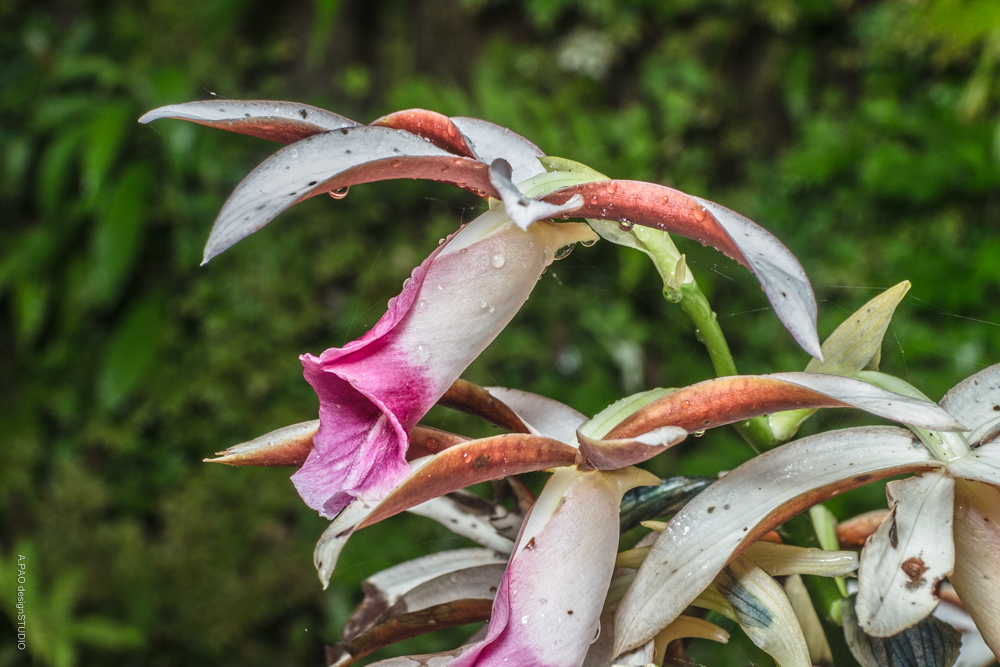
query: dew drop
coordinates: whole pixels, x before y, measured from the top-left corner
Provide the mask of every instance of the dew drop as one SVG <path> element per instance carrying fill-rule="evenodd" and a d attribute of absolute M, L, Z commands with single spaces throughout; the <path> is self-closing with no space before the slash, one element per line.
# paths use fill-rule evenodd
<path fill-rule="evenodd" d="M 635 224 L 623 218 L 619 221 L 618 225 L 621 231 L 628 232 L 632 230 Z"/>
<path fill-rule="evenodd" d="M 441 245 L 444 243 L 445 239 L 444 238 L 440 238 L 442 239 L 439 239 L 438 244 Z"/>
<path fill-rule="evenodd" d="M 704 221 L 706 214 L 705 209 L 700 206 L 696 206 L 694 213 L 695 218 L 699 221 Z"/>
<path fill-rule="evenodd" d="M 693 437 L 699 438 L 700 437 L 704 436 L 706 432 L 707 431 L 703 429 L 692 433 Z"/>
<path fill-rule="evenodd" d="M 503 267 L 505 263 L 505 259 L 504 255 L 498 253 L 493 255 L 491 259 L 491 265 L 495 268 L 499 268 Z"/>
<path fill-rule="evenodd" d="M 332 198 L 337 199 L 342 199 L 347 196 L 349 190 L 349 186 L 330 191 L 329 194 Z"/>
<path fill-rule="evenodd" d="M 402 165 L 400 160 L 392 160 L 389 165 L 393 168 L 397 168 Z"/>
<path fill-rule="evenodd" d="M 555 254 L 553 260 L 560 260 L 570 255 L 573 250 L 575 246 L 574 244 L 569 244 L 558 249 Z"/>
<path fill-rule="evenodd" d="M 439 284 L 437 287 L 437 288 L 439 291 L 443 291 L 443 285 Z"/>
<path fill-rule="evenodd" d="M 486 309 L 489 304 L 485 300 L 481 300 L 480 303 L 481 310 L 482 309 Z"/>
<path fill-rule="evenodd" d="M 595 195 L 591 197 L 591 204 L 597 204 L 598 200 L 598 197 Z"/>
<path fill-rule="evenodd" d="M 665 223 L 660 222 L 656 224 L 657 229 L 659 229 L 665 231 L 667 227 Z"/>
<path fill-rule="evenodd" d="M 495 312 L 495 307 L 493 304 L 489 304 L 487 309 L 489 313 L 491 313 Z"/>
<path fill-rule="evenodd" d="M 601 216 L 605 216 L 605 218 L 608 214 L 608 213 L 606 208 L 602 208 L 601 211 Z"/>
<path fill-rule="evenodd" d="M 599 619 L 598 622 L 597 627 L 594 638 L 592 639 L 591 644 L 595 643 L 599 638 L 601 633 L 601 625 Z"/>
<path fill-rule="evenodd" d="M 422 308 L 426 307 L 427 303 L 426 300 L 421 299 L 421 300 L 418 301 L 418 307 Z"/>
<path fill-rule="evenodd" d="M 431 356 L 431 352 L 428 346 L 422 345 L 417 345 L 416 352 L 415 356 L 418 363 L 422 364 L 426 364 L 430 360 Z"/>
<path fill-rule="evenodd" d="M 406 278 L 403 282 L 402 287 L 404 290 L 411 281 L 411 278 Z"/>
<path fill-rule="evenodd" d="M 592 240 L 581 241 L 581 245 L 585 247 L 590 247 L 594 246 L 597 242 L 597 239 L 590 239 Z"/>
<path fill-rule="evenodd" d="M 661 203 L 666 204 L 669 202 L 669 196 L 664 195 L 664 196 L 661 197 Z"/>

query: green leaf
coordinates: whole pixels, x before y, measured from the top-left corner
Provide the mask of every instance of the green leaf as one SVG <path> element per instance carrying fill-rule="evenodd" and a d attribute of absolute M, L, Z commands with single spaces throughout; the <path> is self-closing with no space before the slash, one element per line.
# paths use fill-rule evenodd
<path fill-rule="evenodd" d="M 116 329 L 105 351 L 102 367 L 97 382 L 98 399 L 102 408 L 113 411 L 119 409 L 135 392 L 152 371 L 158 354 L 164 325 L 163 304 L 161 298 L 150 298 L 131 309 Z"/>

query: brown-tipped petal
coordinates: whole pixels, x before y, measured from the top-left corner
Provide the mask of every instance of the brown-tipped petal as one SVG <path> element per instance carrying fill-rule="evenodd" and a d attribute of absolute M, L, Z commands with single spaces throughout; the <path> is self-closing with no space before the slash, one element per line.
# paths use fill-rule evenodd
<path fill-rule="evenodd" d="M 568 215 L 578 210 L 583 205 L 583 199 L 581 195 L 574 195 L 563 204 L 554 204 L 529 198 L 524 195 L 511 180 L 512 174 L 512 167 L 505 159 L 499 158 L 491 163 L 489 173 L 491 183 L 499 194 L 508 217 L 519 227 L 523 230 L 527 230 L 530 225 L 539 220 Z"/>
<path fill-rule="evenodd" d="M 724 377 L 692 385 L 651 403 L 623 421 L 608 434 L 608 438 L 632 437 L 664 425 L 678 426 L 692 432 L 714 427 L 769 413 L 800 408 L 853 407 L 884 417 L 938 430 L 953 430 L 960 426 L 948 413 L 930 402 L 899 395 L 858 380 L 831 375 L 808 373 L 778 373 L 773 375 Z"/>
<path fill-rule="evenodd" d="M 950 475 L 957 478 L 963 478 L 986 483 L 1000 488 L 1000 439 L 974 449 L 969 454 L 949 464 L 947 469 Z"/>
<path fill-rule="evenodd" d="M 313 438 L 319 427 L 319 420 L 314 420 L 281 428 L 242 444 L 236 445 L 218 453 L 219 459 L 204 459 L 205 462 L 214 462 L 237 466 L 298 467 L 302 465 L 313 448 Z M 430 427 L 417 426 L 410 432 L 409 445 L 406 455 L 409 461 L 425 456 L 435 454 L 447 448 L 471 439 Z"/>
<path fill-rule="evenodd" d="M 687 438 L 687 431 L 680 427 L 665 426 L 632 438 L 620 439 L 597 439 L 589 438 L 578 431 L 577 436 L 579 444 L 579 457 L 578 468 L 585 469 L 613 470 L 636 464 L 649 459 Z"/>
<path fill-rule="evenodd" d="M 361 500 L 355 500 L 344 508 L 333 520 L 321 536 L 315 547 L 313 557 L 318 576 L 325 590 L 328 586 L 341 552 L 349 539 L 360 523 L 375 507 Z"/>
<path fill-rule="evenodd" d="M 245 443 L 239 444 L 217 453 L 220 458 L 214 459 L 204 459 L 205 462 L 214 462 L 237 466 L 247 466 L 296 467 L 301 466 L 313 448 L 313 438 L 319 427 L 319 419 L 280 428 Z"/>
<path fill-rule="evenodd" d="M 973 619 L 985 642 L 1000 661 L 1000 490 L 981 484 L 957 480 L 955 500 L 954 535 L 956 554 L 955 570 L 950 579 L 966 609 Z"/>
<path fill-rule="evenodd" d="M 515 433 L 530 434 L 531 430 L 513 410 L 488 390 L 465 380 L 460 379 L 455 381 L 442 397 L 438 400 L 438 404 L 482 419 L 494 425 Z"/>
<path fill-rule="evenodd" d="M 838 542 L 841 549 L 861 549 L 867 540 L 876 530 L 889 513 L 889 510 L 880 510 L 871 511 L 854 517 L 838 524 L 837 529 Z"/>
<path fill-rule="evenodd" d="M 164 118 L 187 120 L 203 125 L 287 144 L 293 143 L 312 135 L 343 128 L 360 126 L 357 122 L 326 110 L 304 104 L 281 101 L 253 100 L 227 100 L 217 99 L 165 106 L 148 112 L 139 119 L 140 124 Z"/>
<path fill-rule="evenodd" d="M 236 188 L 223 207 L 214 225 L 205 249 L 205 262 L 261 228 L 290 206 L 309 197 L 362 183 L 401 178 L 419 178 L 444 182 L 490 195 L 497 195 L 488 179 L 488 167 L 479 161 L 453 155 L 410 133 L 385 127 L 360 126 L 345 128 L 311 136 L 283 148 L 259 165 Z"/>
<path fill-rule="evenodd" d="M 448 449 L 433 457 L 409 477 L 382 501 L 363 523 L 362 527 L 370 525 L 431 499 L 474 484 L 515 474 L 572 465 L 576 462 L 577 450 L 561 442 L 533 435 L 507 434 L 468 442 Z"/>
<path fill-rule="evenodd" d="M 564 442 L 571 442 L 579 426 L 588 420 L 585 416 L 561 402 L 541 395 L 515 389 L 499 387 L 484 388 L 490 395 L 506 404 L 521 420 L 532 433 Z"/>
<path fill-rule="evenodd" d="M 974 446 L 1000 438 L 1000 364 L 995 364 L 969 377 L 951 389 L 942 399 L 940 405 L 971 429 L 968 435 L 969 442 Z"/>
<path fill-rule="evenodd" d="M 477 159 L 476 155 L 466 142 L 465 138 L 459 129 L 451 119 L 439 113 L 422 109 L 410 109 L 391 113 L 374 121 L 369 125 L 376 126 L 381 126 L 404 130 L 428 140 L 435 145 L 451 153 L 462 156 Z"/>
<path fill-rule="evenodd" d="M 413 637 L 443 629 L 489 620 L 492 606 L 492 599 L 463 599 L 399 615 L 380 623 L 342 647 L 351 657 L 351 661 L 337 664 L 348 664 L 364 657 L 379 649 Z M 439 664 L 446 665 L 449 660 Z"/>
<path fill-rule="evenodd" d="M 795 441 L 754 458 L 724 476 L 692 500 L 670 521 L 637 575 L 635 582 L 619 608 L 616 623 L 618 651 L 641 645 L 669 623 L 708 586 L 726 562 L 764 534 L 809 507 L 858 486 L 897 474 L 937 468 L 942 465 L 905 430 L 890 427 L 870 427 L 833 431 Z"/>
<path fill-rule="evenodd" d="M 590 183 L 559 189 L 542 200 L 562 204 L 577 193 L 583 196 L 585 205 L 575 214 L 587 218 L 628 222 L 675 233 L 710 245 L 750 269 L 756 276 L 779 318 L 805 351 L 814 357 L 822 358 L 816 325 L 817 307 L 812 288 L 804 271 L 794 255 L 772 234 L 743 216 L 717 204 L 691 196 L 668 187 L 644 182 L 614 180 Z"/>
<path fill-rule="evenodd" d="M 451 119 L 465 136 L 467 142 L 482 161 L 488 164 L 499 158 L 506 159 L 513 169 L 512 179 L 514 183 L 520 183 L 531 177 L 547 171 L 537 159 L 545 154 L 531 142 L 509 129 L 481 119 L 466 117 L 452 117 Z"/>

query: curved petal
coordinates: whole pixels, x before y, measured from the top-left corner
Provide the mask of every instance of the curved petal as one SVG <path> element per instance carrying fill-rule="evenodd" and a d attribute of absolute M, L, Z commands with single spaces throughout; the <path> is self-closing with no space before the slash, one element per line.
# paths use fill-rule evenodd
<path fill-rule="evenodd" d="M 313 557 L 319 578 L 325 590 L 328 586 L 341 552 L 349 539 L 357 529 L 361 521 L 373 510 L 374 506 L 361 500 L 355 500 L 345 507 L 333 520 L 321 536 L 315 547 Z"/>
<path fill-rule="evenodd" d="M 381 126 L 404 130 L 428 140 L 436 146 L 456 155 L 477 159 L 479 158 L 466 142 L 465 138 L 454 122 L 446 116 L 435 112 L 422 109 L 410 109 L 396 112 L 380 118 L 369 124 L 373 126 Z"/>
<path fill-rule="evenodd" d="M 138 120 L 141 124 L 164 118 L 187 120 L 203 125 L 287 144 L 293 143 L 312 135 L 343 128 L 361 126 L 357 122 L 314 106 L 292 102 L 260 100 L 230 100 L 216 99 L 164 106 L 146 113 Z"/>
<path fill-rule="evenodd" d="M 951 389 L 941 400 L 941 406 L 970 428 L 968 439 L 973 445 L 984 443 L 1000 437 L 1000 364 L 995 364 L 971 376 Z"/>
<path fill-rule="evenodd" d="M 410 133 L 385 127 L 358 126 L 345 128 L 311 136 L 283 148 L 255 168 L 236 188 L 219 213 L 205 248 L 204 263 L 264 226 L 289 207 L 312 196 L 362 183 L 399 178 L 419 178 L 439 181 L 491 195 L 496 194 L 488 178 L 488 167 L 479 161 L 456 156 Z"/>
<path fill-rule="evenodd" d="M 463 501 L 453 493 L 445 496 L 434 498 L 408 509 L 410 513 L 432 519 L 444 526 L 454 533 L 499 553 L 508 554 L 513 550 L 513 540 L 505 535 L 506 530 L 501 531 L 498 525 L 502 520 L 509 520 L 516 532 L 520 524 L 519 516 L 513 513 L 498 517 L 494 512 L 485 513 Z"/>
<path fill-rule="evenodd" d="M 458 378 L 449 388 L 438 402 L 442 406 L 457 410 L 484 420 L 494 425 L 515 433 L 532 433 L 532 430 L 512 408 L 507 405 L 503 398 L 494 394 L 490 390 Z"/>
<path fill-rule="evenodd" d="M 919 425 L 934 424 L 926 427 L 941 430 L 955 429 L 961 427 L 947 412 L 930 402 L 893 393 L 859 380 L 832 375 L 808 373 L 778 373 L 759 376 L 729 376 L 706 381 L 676 391 L 651 403 L 624 420 L 608 434 L 608 438 L 631 437 L 665 425 L 675 425 L 694 432 L 731 423 L 759 415 L 798 408 L 853 407 L 881 416 Z"/>
<path fill-rule="evenodd" d="M 594 472 L 581 473 L 564 467 L 556 471 L 547 483 L 525 524 L 497 595 L 486 639 L 452 663 L 454 667 L 518 665 L 545 665 L 549 667 L 577 667 L 582 664 L 598 629 L 599 618 L 612 575 L 617 546 L 619 502 L 625 491 L 634 486 L 658 482 L 650 473 L 633 468 L 612 473 Z"/>
<path fill-rule="evenodd" d="M 534 435 L 508 434 L 472 441 L 447 449 L 435 456 L 391 492 L 361 525 L 368 526 L 436 497 L 481 482 L 521 473 L 571 465 L 576 461 L 577 451 L 564 443 Z"/>
<path fill-rule="evenodd" d="M 624 533 L 644 521 L 676 513 L 696 495 L 707 488 L 716 479 L 705 477 L 674 477 L 663 480 L 658 486 L 646 486 L 633 489 L 625 494 L 620 509 L 620 531 Z"/>
<path fill-rule="evenodd" d="M 916 624 L 931 613 L 938 603 L 936 588 L 940 581 L 952 572 L 955 562 L 955 550 L 951 534 L 954 493 L 954 479 L 942 473 L 927 473 L 905 480 L 889 482 L 886 492 L 890 507 L 890 514 L 867 543 L 862 553 L 856 611 L 860 626 L 869 636 L 888 637 Z"/>
<path fill-rule="evenodd" d="M 616 618 L 617 653 L 642 644 L 679 615 L 710 583 L 728 561 L 777 525 L 823 500 L 866 483 L 905 472 L 937 468 L 941 465 L 905 430 L 889 427 L 867 427 L 835 431 L 797 440 L 756 457 L 725 475 L 686 505 L 666 526 L 621 605 Z"/>
<path fill-rule="evenodd" d="M 990 484 L 996 487 L 1000 487 L 1000 440 L 980 446 L 969 454 L 950 463 L 947 469 L 950 475 L 954 477 L 973 480 Z"/>
<path fill-rule="evenodd" d="M 556 400 L 537 394 L 520 390 L 501 387 L 487 387 L 486 391 L 511 409 L 523 422 L 532 433 L 567 443 L 572 443 L 577 428 L 587 420 L 585 416 L 568 406 Z"/>
<path fill-rule="evenodd" d="M 839 546 L 843 549 L 861 549 L 869 537 L 874 534 L 878 527 L 889 514 L 889 510 L 875 510 L 856 516 L 838 524 L 836 529 Z"/>
<path fill-rule="evenodd" d="M 579 209 L 583 202 L 582 195 L 575 195 L 562 204 L 553 204 L 529 198 L 524 195 L 511 180 L 512 172 L 510 164 L 502 158 L 498 158 L 491 163 L 489 173 L 490 181 L 499 194 L 507 215 L 522 229 L 527 230 L 530 225 L 539 220 L 547 218 L 565 217 Z"/>
<path fill-rule="evenodd" d="M 1000 491 L 985 485 L 958 480 L 956 484 L 954 534 L 956 553 L 955 570 L 950 580 L 987 644 L 1000 661 Z"/>
<path fill-rule="evenodd" d="M 794 574 L 803 574 L 830 577 L 843 576 L 858 569 L 858 555 L 851 551 L 835 551 L 758 541 L 751 546 L 743 553 L 759 567 L 772 576 L 784 576 Z"/>
<path fill-rule="evenodd" d="M 364 336 L 340 349 L 328 349 L 319 357 L 303 355 L 304 374 L 320 398 L 320 425 L 313 452 L 292 479 L 307 505 L 330 517 L 356 496 L 378 501 L 399 484 L 408 473 L 405 458 L 407 434 L 511 319 L 526 300 L 546 265 L 551 264 L 553 251 L 568 241 L 595 237 L 583 223 L 538 223 L 524 233 L 499 212 L 488 212 L 459 231 L 418 267 L 381 320 Z"/>
<path fill-rule="evenodd" d="M 692 238 L 715 248 L 750 269 L 757 278 L 780 320 L 807 353 L 822 360 L 822 355 L 816 326 L 817 306 L 811 286 L 803 269 L 792 253 L 772 234 L 743 216 L 717 204 L 691 196 L 668 187 L 644 182 L 613 180 L 562 188 L 544 197 L 543 201 L 563 203 L 576 194 L 584 196 L 584 205 L 576 214 L 582 217 L 617 221 L 647 226 Z"/>
<path fill-rule="evenodd" d="M 409 656 L 405 656 L 386 659 L 370 664 L 370 667 L 447 667 L 455 658 L 467 649 L 467 647 L 462 647 L 452 651 L 439 653 Z M 339 663 L 333 663 L 334 667 Z"/>
<path fill-rule="evenodd" d="M 512 180 L 518 184 L 531 177 L 546 172 L 544 168 L 537 158 L 545 155 L 537 146 L 509 129 L 481 119 L 466 117 L 452 117 L 451 119 L 465 137 L 468 143 L 480 160 L 488 164 L 499 158 L 505 159 L 513 169 Z"/>
<path fill-rule="evenodd" d="M 611 470 L 621 468 L 647 460 L 686 439 L 687 433 L 684 429 L 671 426 L 665 426 L 632 438 L 616 439 L 597 439 L 589 438 L 578 431 L 577 438 L 579 444 L 580 458 L 579 469 L 590 469 Z"/>

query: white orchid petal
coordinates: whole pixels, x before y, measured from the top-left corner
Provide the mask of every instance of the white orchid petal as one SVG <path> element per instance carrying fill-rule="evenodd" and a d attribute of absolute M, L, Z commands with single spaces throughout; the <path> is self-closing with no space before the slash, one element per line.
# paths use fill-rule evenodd
<path fill-rule="evenodd" d="M 585 416 L 565 404 L 550 398 L 529 392 L 501 387 L 485 387 L 488 392 L 513 410 L 518 417 L 528 426 L 532 433 L 569 443 L 573 441 L 577 428 L 588 419 Z"/>
<path fill-rule="evenodd" d="M 782 667 L 811 667 L 812 663 L 804 635 L 787 595 L 778 583 L 745 555 L 740 555 L 716 577 L 715 587 L 733 609 L 738 623 L 753 643 L 773 657 L 776 663 Z"/>
<path fill-rule="evenodd" d="M 971 376 L 951 389 L 942 399 L 940 405 L 971 429 L 968 438 L 971 443 L 987 442 L 1000 436 L 1000 364 L 995 364 Z"/>
<path fill-rule="evenodd" d="M 505 210 L 510 219 L 523 230 L 527 230 L 531 224 L 539 220 L 567 215 L 579 209 L 583 202 L 582 195 L 575 195 L 563 204 L 553 204 L 525 197 L 511 179 L 511 167 L 504 159 L 497 159 L 491 164 L 489 172 L 490 182 L 500 195 Z"/>
<path fill-rule="evenodd" d="M 956 484 L 954 536 L 957 555 L 954 572 L 950 580 L 985 641 L 1000 661 L 1000 491 L 990 486 L 958 480 Z"/>
<path fill-rule="evenodd" d="M 732 555 L 785 519 L 834 494 L 892 474 L 941 465 L 905 430 L 889 427 L 870 427 L 830 432 L 798 440 L 765 453 L 736 468 L 693 499 L 668 523 L 618 610 L 616 638 L 622 651 L 642 644 L 668 624 L 708 586 Z"/>
<path fill-rule="evenodd" d="M 320 538 L 314 550 L 314 563 L 324 591 L 328 586 L 341 552 L 356 528 L 371 512 L 375 508 L 375 504 L 370 504 L 360 500 L 355 500 L 345 507 L 333 520 Z"/>
<path fill-rule="evenodd" d="M 928 401 L 895 393 L 856 379 L 820 373 L 792 373 L 776 373 L 765 376 L 791 382 L 828 395 L 852 406 L 891 420 L 928 429 L 942 431 L 963 431 L 963 425 L 944 409 Z"/>
<path fill-rule="evenodd" d="M 833 656 L 824 629 L 807 590 L 800 575 L 794 574 L 785 579 L 784 588 L 803 633 L 809 652 L 810 659 L 814 665 L 823 664 L 833 664 Z"/>
<path fill-rule="evenodd" d="M 985 642 L 974 621 L 964 608 L 950 602 L 942 595 L 942 600 L 933 613 L 934 617 L 952 626 L 962 634 L 962 643 L 958 659 L 953 667 L 988 667 L 995 664 L 997 659 L 993 652 Z"/>
<path fill-rule="evenodd" d="M 859 561 L 856 553 L 849 551 L 832 551 L 759 541 L 750 546 L 744 553 L 757 565 L 772 576 L 784 576 L 792 574 L 806 574 L 829 577 L 843 576 L 857 569 Z"/>
<path fill-rule="evenodd" d="M 465 510 L 454 500 L 446 496 L 442 496 L 422 503 L 408 510 L 411 513 L 433 519 L 453 532 L 488 548 L 501 553 L 508 554 L 513 550 L 514 542 L 503 535 L 486 518 Z"/>
<path fill-rule="evenodd" d="M 446 667 L 458 656 L 468 649 L 467 646 L 448 652 L 422 655 L 397 657 L 379 661 L 374 663 L 370 663 L 369 667 Z M 349 660 L 343 664 L 352 664 L 355 660 L 348 655 Z M 339 667 L 339 663 L 335 663 L 332 667 Z"/>
<path fill-rule="evenodd" d="M 383 598 L 387 607 L 395 604 L 400 597 L 424 583 L 446 574 L 483 565 L 506 564 L 507 558 L 492 550 L 471 548 L 445 551 L 425 556 L 398 564 L 369 577 L 366 581 L 372 591 L 377 591 Z"/>
<path fill-rule="evenodd" d="M 545 155 L 540 149 L 528 140 L 509 129 L 481 119 L 468 117 L 452 117 L 451 119 L 466 138 L 480 160 L 488 164 L 499 158 L 505 159 L 512 167 L 512 179 L 516 184 L 546 171 L 537 158 Z"/>
<path fill-rule="evenodd" d="M 1000 440 L 980 446 L 969 454 L 948 464 L 947 470 L 951 476 L 983 482 L 1000 487 Z"/>
<path fill-rule="evenodd" d="M 704 208 L 712 214 L 741 251 L 761 285 L 776 314 L 803 349 L 815 358 L 822 360 L 823 356 L 817 332 L 817 303 L 807 276 L 794 255 L 777 239 L 744 216 L 711 201 L 695 198 Z"/>
<path fill-rule="evenodd" d="M 954 479 L 942 473 L 928 473 L 905 480 L 889 482 L 887 492 L 891 512 L 867 543 L 863 551 L 859 575 L 859 590 L 856 608 L 859 625 L 866 634 L 878 637 L 889 637 L 914 625 L 931 613 L 938 603 L 936 587 L 941 580 L 952 572 L 955 561 L 955 552 L 951 534 L 954 492 Z"/>

